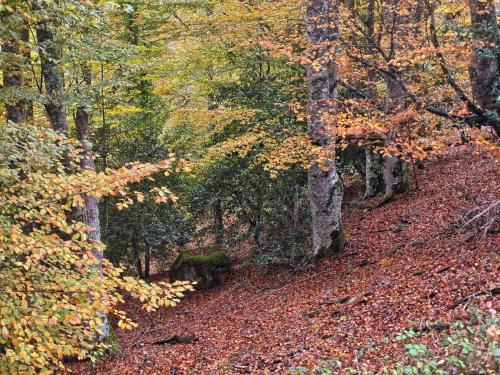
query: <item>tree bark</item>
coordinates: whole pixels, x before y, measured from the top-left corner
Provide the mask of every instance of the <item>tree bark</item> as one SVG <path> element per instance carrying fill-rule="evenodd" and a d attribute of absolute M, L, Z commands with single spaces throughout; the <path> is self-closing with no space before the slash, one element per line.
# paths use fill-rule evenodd
<path fill-rule="evenodd" d="M 151 248 L 149 247 L 147 247 L 145 251 L 144 266 L 144 277 L 146 278 L 150 277 L 151 261 Z"/>
<path fill-rule="evenodd" d="M 33 123 L 34 117 L 34 106 L 33 99 L 29 98 L 24 98 L 24 104 L 25 118 L 27 123 Z M 29 25 L 28 21 L 26 21 L 25 26 L 22 31 L 21 38 L 23 42 L 29 43 L 30 38 Z M 24 82 L 24 87 L 29 90 L 33 90 L 33 75 L 26 75 Z M 24 59 L 27 63 L 32 61 L 31 52 L 27 47 L 23 53 Z"/>
<path fill-rule="evenodd" d="M 383 171 L 385 190 L 385 199 L 391 199 L 394 195 L 402 193 L 407 190 L 409 186 L 408 165 L 399 155 L 384 155 L 384 171 Z M 392 107 L 396 110 L 402 106 L 404 106 L 404 100 L 406 96 L 401 90 L 399 84 L 390 79 L 387 80 L 388 92 L 388 98 Z M 388 147 L 395 142 L 396 135 L 396 131 L 389 131 L 385 141 L 386 147 Z"/>
<path fill-rule="evenodd" d="M 365 191 L 364 198 L 367 199 L 374 197 L 384 191 L 385 184 L 384 179 L 384 161 L 382 155 L 373 151 L 373 146 L 367 145 L 365 148 Z M 366 21 L 366 52 L 368 56 L 372 56 L 375 53 L 373 44 L 375 37 L 375 0 L 369 0 L 367 8 Z M 372 69 L 368 69 L 368 97 L 371 99 L 376 99 L 377 93 L 375 88 L 376 84 L 376 72 Z"/>
<path fill-rule="evenodd" d="M 384 160 L 382 155 L 378 153 L 373 151 L 373 148 L 369 146 L 365 146 L 365 158 L 366 162 L 365 183 L 365 193 L 364 198 L 367 199 L 374 197 L 380 193 L 384 191 L 385 182 L 384 179 Z"/>
<path fill-rule="evenodd" d="M 1 51 L 6 54 L 8 54 L 8 60 L 3 69 L 3 83 L 4 89 L 8 90 L 8 94 L 9 100 L 5 103 L 7 120 L 15 123 L 22 124 L 26 122 L 25 104 L 25 100 L 21 97 L 20 93 L 24 85 L 22 66 L 23 55 L 21 51 L 20 45 L 18 40 L 12 39 L 4 41 L 1 45 Z M 12 12 L 4 11 L 1 15 L 0 19 L 4 22 L 13 14 Z M 23 29 L 21 32 L 21 38 L 26 35 Z"/>
<path fill-rule="evenodd" d="M 75 116 L 76 135 L 82 146 L 83 150 L 83 157 L 81 163 L 81 168 L 95 170 L 95 165 L 92 153 L 92 144 L 90 141 L 90 117 L 88 103 L 80 103 L 77 108 Z M 99 214 L 99 199 L 95 196 L 83 194 L 84 206 L 82 209 L 80 220 L 89 228 L 88 237 L 90 243 L 101 243 L 101 236 Z M 103 252 L 95 246 L 92 251 L 97 261 L 95 268 L 101 278 L 103 275 L 102 265 L 103 261 Z M 109 336 L 110 330 L 109 323 L 105 315 L 101 313 L 101 317 L 103 324 L 98 328 L 103 332 L 100 336 L 100 340 Z M 84 65 L 82 68 L 83 81 L 86 88 L 90 87 L 92 78 L 90 66 Z"/>
<path fill-rule="evenodd" d="M 83 157 L 81 163 L 81 168 L 95 170 L 95 165 L 92 153 L 92 144 L 89 138 L 89 133 L 90 117 L 88 109 L 86 105 L 82 102 L 77 108 L 75 117 L 76 135 L 82 146 L 83 150 Z M 101 238 L 99 216 L 99 199 L 96 197 L 88 195 L 83 196 L 85 204 L 83 208 L 83 215 L 82 220 L 91 230 L 89 233 L 89 240 L 94 243 L 98 243 L 101 242 Z M 85 66 L 82 69 L 84 77 L 84 82 L 86 86 L 90 86 L 91 82 L 91 72 L 89 67 Z M 102 265 L 103 255 L 102 251 L 94 249 L 94 255 L 99 262 L 99 271 L 102 275 Z"/>
<path fill-rule="evenodd" d="M 223 213 L 221 201 L 220 199 L 217 199 L 213 205 L 214 219 L 215 244 L 218 248 L 219 247 L 223 245 L 224 236 L 224 232 Z"/>
<path fill-rule="evenodd" d="M 44 105 L 53 129 L 58 132 L 67 133 L 69 128 L 65 106 L 61 101 L 63 93 L 63 86 L 62 73 L 60 67 L 60 52 L 56 45 L 49 21 L 41 21 L 36 24 L 36 32 L 39 48 L 40 46 L 41 70 L 45 85 L 46 96 Z"/>
<path fill-rule="evenodd" d="M 499 33 L 497 21 L 497 7 L 494 0 L 469 0 L 472 28 L 473 48 L 471 62 L 469 71 L 473 94 L 475 99 L 481 108 L 488 112 L 496 121 L 500 121 L 500 53 L 498 52 L 499 44 Z"/>
<path fill-rule="evenodd" d="M 391 199 L 394 195 L 399 194 L 407 190 L 409 186 L 408 168 L 407 163 L 397 154 L 384 156 L 384 173 L 385 195 L 384 200 Z M 387 0 L 388 6 L 385 11 L 385 16 L 388 24 L 392 26 L 390 30 L 394 37 L 391 48 L 394 57 L 402 48 L 403 39 L 407 33 L 401 30 L 401 26 L 410 21 L 409 17 L 402 17 L 397 10 L 400 0 Z M 408 96 L 402 87 L 396 80 L 389 76 L 385 76 L 387 88 L 388 105 L 392 111 L 396 113 L 407 108 Z M 386 136 L 385 140 L 385 144 L 387 148 L 396 141 L 398 129 L 391 129 Z M 421 13 L 421 2 L 417 1 L 415 5 L 415 18 Z M 404 81 L 405 72 L 401 72 L 393 71 L 394 76 L 398 76 Z"/>
<path fill-rule="evenodd" d="M 309 195 L 312 218 L 313 239 L 312 254 L 315 257 L 327 256 L 341 249 L 345 241 L 342 233 L 341 220 L 341 206 L 343 194 L 343 186 L 336 169 L 335 152 L 335 138 L 331 122 L 336 108 L 336 100 L 338 93 L 339 79 L 337 63 L 337 41 L 339 37 L 339 23 L 338 19 L 339 5 L 339 0 L 310 0 L 307 9 L 306 20 L 308 41 L 310 45 L 310 51 L 312 62 L 307 69 L 308 91 L 308 130 L 310 138 L 313 144 L 320 147 L 322 151 L 322 161 L 312 160 L 308 173 L 308 181 Z"/>
<path fill-rule="evenodd" d="M 139 253 L 139 251 L 136 244 L 135 243 L 131 245 L 133 246 L 134 261 L 136 269 L 137 275 L 140 278 L 144 278 L 144 274 L 143 274 L 141 257 Z"/>

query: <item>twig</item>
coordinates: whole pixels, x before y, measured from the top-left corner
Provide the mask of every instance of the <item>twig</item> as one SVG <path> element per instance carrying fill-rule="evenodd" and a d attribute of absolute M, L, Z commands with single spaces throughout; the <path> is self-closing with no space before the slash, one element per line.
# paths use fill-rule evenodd
<path fill-rule="evenodd" d="M 460 305 L 467 302 L 467 303 L 472 299 L 482 295 L 488 295 L 495 296 L 500 294 L 500 287 L 496 287 L 484 291 L 480 291 L 473 293 L 470 295 L 458 300 L 450 306 L 450 310 L 454 309 Z"/>
<path fill-rule="evenodd" d="M 494 208 L 499 204 L 500 204 L 500 200 L 497 200 L 494 202 L 484 210 L 471 219 L 462 226 L 465 227 L 471 223 L 476 220 L 489 211 Z"/>

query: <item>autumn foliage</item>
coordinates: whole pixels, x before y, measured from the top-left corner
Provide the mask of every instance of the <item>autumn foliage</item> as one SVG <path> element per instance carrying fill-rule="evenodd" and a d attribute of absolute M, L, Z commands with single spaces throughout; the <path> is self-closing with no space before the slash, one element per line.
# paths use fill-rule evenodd
<path fill-rule="evenodd" d="M 97 196 L 116 195 L 127 197 L 130 193 L 126 186 L 158 172 L 170 170 L 172 163 L 171 159 L 157 165 L 140 164 L 100 173 L 79 169 L 77 161 L 80 151 L 73 142 L 58 134 L 43 128 L 9 123 L 1 126 L 0 193 L 0 253 L 2 276 L 0 332 L 0 366 L 4 372 L 47 372 L 60 365 L 65 357 L 97 359 L 107 348 L 106 341 L 99 341 L 105 316 L 117 316 L 119 328 L 131 328 L 136 325 L 119 309 L 119 303 L 124 301 L 124 294 L 139 299 L 148 312 L 163 306 L 175 306 L 186 290 L 193 290 L 188 283 L 180 282 L 173 284 L 149 284 L 132 277 L 121 277 L 122 270 L 105 260 L 102 269 L 102 274 L 96 269 L 95 248 L 104 249 L 104 244 L 88 242 L 89 227 L 71 217 L 73 210 L 83 204 L 81 197 L 83 193 Z M 64 163 L 68 158 L 72 159 L 70 166 Z"/>
<path fill-rule="evenodd" d="M 0 373 L 61 372 L 68 360 L 105 360 L 96 371 L 162 371 L 165 364 L 175 373 L 268 371 L 302 373 L 309 371 L 369 373 L 436 373 L 442 364 L 409 334 L 417 319 L 466 320 L 451 305 L 492 295 L 495 269 L 489 260 L 498 245 L 498 190 L 494 171 L 500 155 L 500 64 L 497 2 L 493 0 L 211 0 L 182 1 L 148 0 L 0 0 L 0 279 Z M 169 267 L 188 253 L 203 260 L 207 248 L 222 252 L 226 276 L 231 262 L 236 263 L 227 289 L 195 293 L 182 309 L 160 309 L 176 306 L 185 293 L 194 289 L 192 281 L 167 283 Z M 488 343 L 480 346 L 488 372 L 494 367 L 489 340 L 498 335 L 495 306 L 481 304 L 483 321 L 472 324 Z M 132 358 L 106 358 L 113 330 Z M 405 352 L 394 350 L 398 363 L 383 362 L 398 344 L 388 339 L 398 331 L 413 361 L 403 363 Z M 465 361 L 444 361 L 455 370 L 475 367 L 480 360 Z M 131 316 L 148 325 L 125 335 L 117 329 L 138 329 Z M 463 340 L 468 330 L 463 326 L 454 337 Z M 167 337 L 155 337 L 167 329 L 178 331 Z M 172 343 L 167 350 L 149 348 Z M 228 303 L 228 311 L 219 309 L 221 302 Z M 454 357 L 458 346 L 447 349 Z M 86 364 L 74 368 L 90 371 Z"/>

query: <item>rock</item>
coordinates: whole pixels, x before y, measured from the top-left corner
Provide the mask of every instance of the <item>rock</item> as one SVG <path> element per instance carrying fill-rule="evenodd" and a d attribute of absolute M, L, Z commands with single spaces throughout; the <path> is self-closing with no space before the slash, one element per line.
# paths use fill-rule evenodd
<path fill-rule="evenodd" d="M 206 249 L 204 252 L 208 255 L 195 255 L 185 252 L 180 254 L 172 265 L 169 274 L 170 281 L 185 280 L 196 281 L 195 289 L 209 289 L 218 285 L 226 279 L 229 274 L 231 262 L 229 257 L 224 253 L 215 249 Z"/>

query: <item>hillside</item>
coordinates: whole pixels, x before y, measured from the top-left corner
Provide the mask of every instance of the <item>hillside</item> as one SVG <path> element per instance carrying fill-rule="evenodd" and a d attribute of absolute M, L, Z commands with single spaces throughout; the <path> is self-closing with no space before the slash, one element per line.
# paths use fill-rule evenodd
<path fill-rule="evenodd" d="M 176 308 L 161 311 L 151 316 L 145 315 L 133 301 L 125 307 L 141 326 L 132 332 L 117 332 L 122 354 L 108 358 L 93 369 L 89 363 L 73 365 L 72 370 L 78 373 L 120 374 L 271 373 L 288 374 L 292 367 L 312 368 L 322 361 L 336 358 L 347 365 L 352 365 L 356 355 L 360 364 L 377 372 L 383 368 L 382 358 L 388 355 L 388 363 L 396 362 L 402 353 L 401 346 L 394 344 L 392 339 L 397 332 L 411 327 L 422 328 L 429 321 L 448 322 L 467 318 L 472 304 L 484 307 L 493 297 L 470 298 L 454 307 L 454 303 L 474 293 L 498 286 L 498 267 L 499 233 L 489 234 L 482 238 L 478 228 L 464 228 L 462 218 L 473 209 L 491 203 L 500 196 L 500 188 L 496 163 L 490 156 L 479 154 L 465 145 L 451 150 L 446 157 L 428 162 L 418 173 L 419 191 L 412 190 L 381 207 L 370 210 L 363 207 L 375 204 L 377 198 L 370 202 L 362 202 L 360 189 L 355 186 L 347 190 L 344 211 L 345 228 L 350 242 L 340 257 L 328 259 L 300 271 L 282 269 L 265 271 L 246 267 L 236 268 L 229 280 L 217 290 L 193 293 Z M 195 343 L 158 346 L 152 343 L 173 336 L 195 336 Z M 372 351 L 360 352 L 371 343 Z M 384 344 L 380 344 L 385 337 L 391 339 Z"/>

